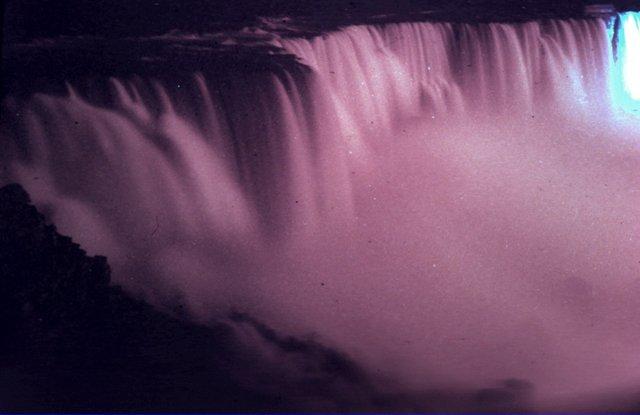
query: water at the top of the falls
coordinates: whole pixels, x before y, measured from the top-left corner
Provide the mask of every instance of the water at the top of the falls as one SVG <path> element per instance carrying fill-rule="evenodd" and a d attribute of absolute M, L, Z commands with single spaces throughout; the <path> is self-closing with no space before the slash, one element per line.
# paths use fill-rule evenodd
<path fill-rule="evenodd" d="M 613 40 L 606 36 L 607 18 L 533 21 L 518 23 L 451 23 L 421 22 L 350 26 L 322 34 L 306 28 L 305 24 L 291 19 L 263 19 L 259 25 L 239 30 L 208 34 L 172 32 L 165 35 L 115 41 L 89 38 L 39 40 L 10 50 L 10 57 L 24 67 L 22 71 L 12 68 L 19 92 L 33 89 L 33 78 L 58 78 L 96 97 L 96 89 L 106 89 L 96 84 L 95 78 L 115 77 L 126 83 L 135 77 L 162 79 L 164 84 L 179 84 L 195 72 L 203 73 L 207 82 L 236 73 L 279 72 L 297 71 L 300 63 L 309 65 L 347 106 L 360 119 L 366 111 L 386 124 L 394 111 L 412 116 L 426 108 L 432 116 L 439 111 L 475 107 L 497 110 L 516 104 L 531 111 L 541 101 L 563 102 L 578 109 L 611 96 L 611 88 L 606 84 L 603 72 L 624 73 L 625 84 L 631 86 L 634 70 L 632 62 L 617 72 L 610 63 Z M 632 30 L 618 30 L 621 45 L 634 44 Z M 627 23 L 619 27 L 630 27 L 636 13 L 627 13 L 619 17 Z M 622 48 L 625 61 L 631 62 L 635 53 L 633 48 Z M 96 46 L 105 51 L 102 57 L 89 55 Z M 42 61 L 43 65 L 26 65 L 31 60 Z M 37 72 L 49 68 L 47 75 Z M 87 79 L 94 79 L 87 88 Z M 11 90 L 13 78 L 7 84 Z M 83 58 L 90 63 L 80 64 Z"/>
<path fill-rule="evenodd" d="M 229 72 L 290 71 L 296 64 L 289 56 L 309 65 L 352 103 L 363 111 L 397 103 L 411 114 L 417 101 L 428 101 L 435 108 L 450 104 L 460 92 L 468 105 L 473 101 L 480 107 L 498 107 L 516 104 L 529 107 L 546 94 L 553 94 L 550 98 L 585 103 L 592 96 L 610 95 L 608 88 L 603 89 L 601 69 L 609 70 L 608 56 L 612 40 L 605 42 L 604 29 L 608 18 L 531 21 L 520 23 L 454 23 L 421 22 L 350 26 L 326 33 L 319 33 L 306 23 L 287 18 L 271 19 L 264 18 L 254 27 L 208 34 L 170 32 L 165 35 L 114 40 L 90 38 L 68 38 L 36 40 L 29 44 L 9 48 L 9 65 L 14 61 L 23 68 L 11 67 L 12 76 L 6 81 L 10 89 L 14 80 L 21 80 L 16 90 L 31 90 L 34 78 L 59 78 L 78 87 L 89 78 L 107 78 L 111 76 L 125 80 L 135 76 L 168 80 L 201 71 L 208 80 Z M 620 30 L 620 44 L 634 44 L 632 30 Z M 622 27 L 631 27 L 636 13 L 629 12 L 619 17 L 626 22 Z M 634 70 L 631 64 L 624 67 L 625 78 L 631 78 Z M 631 62 L 634 49 L 629 47 L 625 56 Z M 389 118 L 388 111 L 383 110 L 377 117 Z M 104 51 L 101 56 L 90 51 L 97 48 Z M 27 63 L 34 60 L 43 64 L 33 65 Z"/>

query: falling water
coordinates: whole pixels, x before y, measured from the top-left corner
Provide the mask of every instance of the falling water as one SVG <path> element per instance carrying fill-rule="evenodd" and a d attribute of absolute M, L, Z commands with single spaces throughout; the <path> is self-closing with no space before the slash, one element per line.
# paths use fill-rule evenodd
<path fill-rule="evenodd" d="M 406 23 L 348 27 L 313 38 L 270 37 L 265 42 L 298 58 L 298 64 L 276 72 L 224 75 L 197 72 L 180 82 L 134 77 L 111 78 L 99 85 L 107 99 L 99 103 L 68 79 L 66 95 L 42 94 L 4 99 L 0 180 L 21 182 L 57 226 L 91 252 L 108 255 L 117 281 L 159 303 L 176 294 L 184 298 L 199 319 L 236 306 L 267 317 L 277 326 L 296 332 L 313 332 L 413 389 L 443 383 L 484 385 L 496 379 L 516 376 L 534 381 L 541 397 L 569 396 L 638 379 L 640 360 L 637 355 L 640 257 L 640 187 L 637 121 L 619 111 L 639 109 L 640 14 L 628 13 L 613 19 L 555 20 L 517 24 Z"/>

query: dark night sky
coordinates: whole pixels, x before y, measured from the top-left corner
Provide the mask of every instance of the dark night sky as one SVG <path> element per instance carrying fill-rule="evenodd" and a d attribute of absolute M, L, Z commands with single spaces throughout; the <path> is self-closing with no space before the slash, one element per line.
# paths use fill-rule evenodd
<path fill-rule="evenodd" d="M 584 4 L 595 2 L 591 0 L 422 0 L 415 1 L 387 0 L 370 1 L 366 0 L 214 0 L 104 0 L 100 1 L 86 0 L 7 0 L 4 9 L 4 42 L 24 41 L 36 37 L 46 37 L 60 35 L 97 35 L 113 37 L 154 33 L 164 33 L 173 29 L 201 31 L 226 25 L 234 26 L 249 22 L 256 16 L 281 15 L 308 15 L 321 18 L 333 17 L 354 17 L 385 13 L 405 14 L 417 9 L 435 9 L 444 10 L 445 18 L 462 18 L 503 19 L 512 16 L 522 17 L 555 14 L 578 13 Z M 622 7 L 640 4 L 636 0 L 620 0 L 613 2 Z"/>

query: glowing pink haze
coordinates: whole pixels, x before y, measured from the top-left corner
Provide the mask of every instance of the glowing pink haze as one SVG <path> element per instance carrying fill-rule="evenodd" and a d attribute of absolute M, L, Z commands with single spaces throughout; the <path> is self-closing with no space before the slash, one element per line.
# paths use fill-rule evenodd
<path fill-rule="evenodd" d="M 270 43 L 298 57 L 307 68 L 292 68 L 271 74 L 243 75 L 220 82 L 208 74 L 195 73 L 187 86 L 142 79 L 110 79 L 111 106 L 96 106 L 69 87 L 67 96 L 37 94 L 25 101 L 7 98 L 4 110 L 17 116 L 11 128 L 2 128 L 3 158 L 9 168 L 0 179 L 22 183 L 65 235 L 69 234 L 91 253 L 108 255 L 118 282 L 160 304 L 181 295 L 202 320 L 234 308 L 253 313 L 278 328 L 296 333 L 314 333 L 325 342 L 342 349 L 370 368 L 412 390 L 434 385 L 484 386 L 509 376 L 533 381 L 539 401 L 564 399 L 640 382 L 640 123 L 616 109 L 612 73 L 616 73 L 607 21 L 594 19 L 482 25 L 414 23 L 351 27 L 311 39 L 271 38 Z"/>

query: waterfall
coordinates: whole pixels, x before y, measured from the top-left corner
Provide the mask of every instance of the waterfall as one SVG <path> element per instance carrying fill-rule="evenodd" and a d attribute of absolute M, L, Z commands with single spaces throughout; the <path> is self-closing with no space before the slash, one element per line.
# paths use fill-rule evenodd
<path fill-rule="evenodd" d="M 38 93 L 25 100 L 5 99 L 5 113 L 16 116 L 4 123 L 3 134 L 6 145 L 4 178 L 23 181 L 29 188 L 41 187 L 32 180 L 48 180 L 45 188 L 63 198 L 74 200 L 104 219 L 107 227 L 130 227 L 141 215 L 122 218 L 117 198 L 138 207 L 147 218 L 169 216 L 183 230 L 211 227 L 213 232 L 234 235 L 261 227 L 260 233 L 272 234 L 284 231 L 294 223 L 310 226 L 330 210 L 348 211 L 352 203 L 350 194 L 349 163 L 362 163 L 379 141 L 410 119 L 509 111 L 514 107 L 533 115 L 553 104 L 556 111 L 611 110 L 608 80 L 611 62 L 611 49 L 605 19 L 497 24 L 403 23 L 374 26 L 354 26 L 313 38 L 278 38 L 271 42 L 297 57 L 312 70 L 289 68 L 279 73 L 217 81 L 214 74 L 196 73 L 180 89 L 157 80 L 110 78 L 100 94 L 110 97 L 104 105 L 96 105 L 76 91 L 71 79 L 66 97 Z M 621 74 L 628 88 L 634 88 L 635 48 L 622 46 L 636 41 L 632 29 L 636 15 L 622 15 L 624 29 L 620 38 L 622 60 L 630 61 Z M 176 206 L 175 194 L 183 194 L 189 206 Z"/>
<path fill-rule="evenodd" d="M 241 304 L 267 314 L 287 328 L 315 330 L 370 362 L 385 361 L 417 384 L 425 371 L 454 383 L 476 371 L 481 381 L 511 374 L 547 383 L 545 394 L 566 383 L 575 391 L 596 387 L 589 377 L 602 369 L 595 363 L 611 350 L 618 356 L 601 371 L 611 378 L 640 362 L 632 355 L 638 326 L 620 309 L 638 310 L 636 290 L 624 286 L 637 277 L 639 216 L 637 121 L 626 113 L 640 109 L 640 13 L 627 13 L 611 18 L 473 24 L 422 22 L 350 26 L 312 37 L 287 37 L 275 33 L 243 31 L 241 36 L 274 56 L 293 55 L 296 63 L 275 69 L 220 72 L 200 70 L 178 78 L 136 75 L 65 81 L 66 93 L 36 92 L 27 96 L 9 95 L 3 99 L 0 184 L 19 181 L 56 226 L 93 254 L 108 255 L 117 282 L 160 303 L 178 291 L 199 318 Z M 219 38 L 195 34 L 180 41 L 200 47 Z M 602 338 L 592 337 L 589 324 L 605 327 Z M 504 338 L 504 355 L 497 356 L 495 340 Z M 475 366 L 447 358 L 452 352 L 462 361 L 481 361 Z M 619 294 L 624 297 L 617 305 L 608 300 Z M 424 354 L 424 363 L 414 363 L 413 356 Z M 528 358 L 526 368 L 515 365 Z"/>
<path fill-rule="evenodd" d="M 370 119 L 381 120 L 386 128 L 392 115 L 446 114 L 477 109 L 501 112 L 516 105 L 526 111 L 538 110 L 549 102 L 562 103 L 568 106 L 598 106 L 608 94 L 607 81 L 611 50 L 605 20 L 552 20 L 545 22 L 530 22 L 518 25 L 493 23 L 489 24 L 405 23 L 380 26 L 365 26 L 349 27 L 336 33 L 312 39 L 288 39 L 281 42 L 282 46 L 301 58 L 325 78 L 337 95 L 338 107 L 351 108 L 355 119 L 363 126 Z"/>

